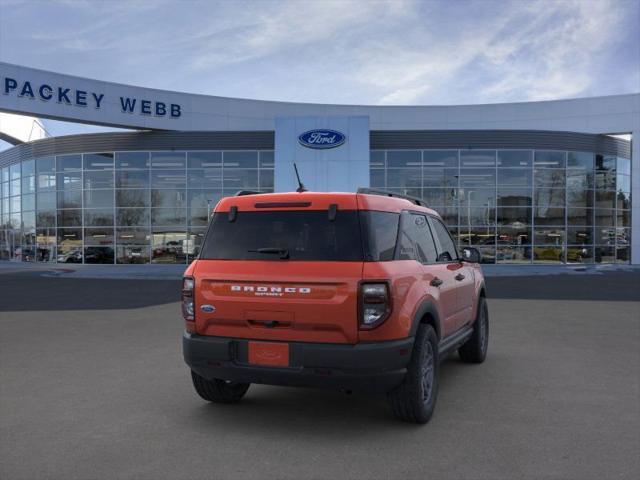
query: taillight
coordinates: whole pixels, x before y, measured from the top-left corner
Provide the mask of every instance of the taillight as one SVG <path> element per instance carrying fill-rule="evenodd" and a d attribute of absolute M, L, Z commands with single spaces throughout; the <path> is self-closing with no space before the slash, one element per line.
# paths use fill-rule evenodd
<path fill-rule="evenodd" d="M 195 280 L 191 277 L 183 277 L 182 296 L 182 310 L 183 316 L 186 321 L 194 321 L 194 292 Z"/>
<path fill-rule="evenodd" d="M 372 329 L 378 326 L 388 318 L 391 311 L 391 300 L 389 292 L 389 287 L 387 283 L 364 283 L 360 285 L 360 306 L 359 310 L 360 320 L 360 329 Z"/>

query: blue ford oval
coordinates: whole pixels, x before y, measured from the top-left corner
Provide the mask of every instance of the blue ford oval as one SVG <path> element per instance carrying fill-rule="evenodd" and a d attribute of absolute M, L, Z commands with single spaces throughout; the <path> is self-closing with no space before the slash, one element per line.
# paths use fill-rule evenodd
<path fill-rule="evenodd" d="M 302 133 L 298 138 L 300 144 L 308 148 L 319 149 L 328 149 L 337 147 L 345 143 L 346 137 L 343 133 L 329 129 L 315 129 Z"/>

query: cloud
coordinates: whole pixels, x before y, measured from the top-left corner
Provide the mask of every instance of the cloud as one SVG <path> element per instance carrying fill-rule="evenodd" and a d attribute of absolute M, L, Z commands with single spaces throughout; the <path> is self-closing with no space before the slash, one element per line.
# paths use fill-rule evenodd
<path fill-rule="evenodd" d="M 338 0 L 318 1 L 184 1 L 37 2 L 0 0 L 0 60 L 106 80 L 216 95 L 327 103 L 405 104 L 446 104 L 536 100 L 637 91 L 640 87 L 640 39 L 637 26 L 640 14 L 640 3 L 636 0 L 487 1 Z"/>

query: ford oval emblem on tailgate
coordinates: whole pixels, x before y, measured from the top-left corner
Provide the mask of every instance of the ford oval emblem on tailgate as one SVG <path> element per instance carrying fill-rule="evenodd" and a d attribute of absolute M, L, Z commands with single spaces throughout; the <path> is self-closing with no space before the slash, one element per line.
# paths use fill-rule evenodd
<path fill-rule="evenodd" d="M 345 143 L 346 137 L 343 133 L 329 129 L 316 129 L 302 133 L 298 138 L 300 144 L 308 148 L 317 149 L 328 149 L 337 147 Z"/>
<path fill-rule="evenodd" d="M 208 305 L 203 305 L 202 304 L 201 309 L 203 312 L 212 313 L 216 310 L 214 306 L 210 305 L 206 304 Z"/>

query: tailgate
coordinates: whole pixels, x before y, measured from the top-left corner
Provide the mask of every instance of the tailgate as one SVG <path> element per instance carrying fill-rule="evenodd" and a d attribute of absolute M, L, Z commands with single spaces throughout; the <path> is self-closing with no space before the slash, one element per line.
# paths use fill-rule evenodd
<path fill-rule="evenodd" d="M 240 338 L 267 340 L 334 343 L 356 343 L 358 334 L 357 309 L 357 293 L 362 274 L 363 262 L 253 261 L 200 260 L 197 266 L 197 279 L 195 296 L 196 328 L 198 334 Z"/>

